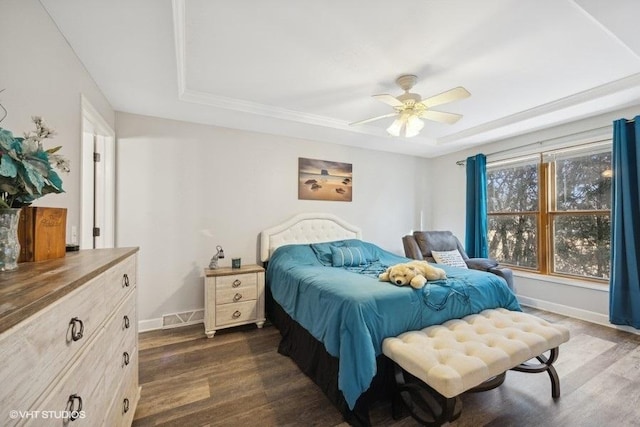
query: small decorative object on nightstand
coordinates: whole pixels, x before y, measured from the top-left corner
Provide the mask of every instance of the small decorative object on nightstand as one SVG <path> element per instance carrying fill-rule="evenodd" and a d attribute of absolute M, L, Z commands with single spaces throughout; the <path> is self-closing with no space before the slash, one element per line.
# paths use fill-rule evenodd
<path fill-rule="evenodd" d="M 216 248 L 217 250 L 216 254 L 214 254 L 210 261 L 209 268 L 212 269 L 217 269 L 218 267 L 218 259 L 224 259 L 224 253 L 223 249 L 219 244 Z"/>
<path fill-rule="evenodd" d="M 219 329 L 251 323 L 255 323 L 258 328 L 262 328 L 265 321 L 264 268 L 257 265 L 246 265 L 239 268 L 232 268 L 226 267 L 215 269 L 205 268 L 205 330 L 207 337 L 212 338 Z"/>

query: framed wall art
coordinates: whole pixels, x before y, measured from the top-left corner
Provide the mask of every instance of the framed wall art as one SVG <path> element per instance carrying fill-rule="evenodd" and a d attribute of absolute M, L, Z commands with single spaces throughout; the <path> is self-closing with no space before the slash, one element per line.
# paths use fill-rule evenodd
<path fill-rule="evenodd" d="M 303 200 L 319 200 L 352 202 L 352 187 L 353 183 L 352 170 L 352 164 L 332 161 L 303 158 L 299 158 L 298 167 L 298 199 Z"/>

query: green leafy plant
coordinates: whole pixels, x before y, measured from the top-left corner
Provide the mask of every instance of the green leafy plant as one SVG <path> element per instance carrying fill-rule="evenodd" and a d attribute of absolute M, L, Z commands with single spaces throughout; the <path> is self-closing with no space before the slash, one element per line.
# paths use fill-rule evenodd
<path fill-rule="evenodd" d="M 49 193 L 60 193 L 64 192 L 61 178 L 54 169 L 69 173 L 69 161 L 57 153 L 61 146 L 45 150 L 41 142 L 54 136 L 55 132 L 47 127 L 41 117 L 31 117 L 36 126 L 36 130 L 24 134 L 24 137 L 16 137 L 9 131 L 0 127 L 0 208 L 17 208 L 31 204 L 35 200 Z"/>

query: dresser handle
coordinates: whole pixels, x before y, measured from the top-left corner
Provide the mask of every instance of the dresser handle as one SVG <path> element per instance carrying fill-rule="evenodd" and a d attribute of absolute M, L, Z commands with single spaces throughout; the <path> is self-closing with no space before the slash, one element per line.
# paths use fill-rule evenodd
<path fill-rule="evenodd" d="M 125 273 L 123 276 L 123 288 L 125 287 L 129 287 L 130 285 L 128 274 Z"/>
<path fill-rule="evenodd" d="M 126 397 L 123 401 L 123 413 L 127 413 L 129 409 L 129 399 L 127 398 Z"/>
<path fill-rule="evenodd" d="M 123 362 L 126 367 L 130 362 L 130 357 L 128 352 L 124 352 L 123 355 Z"/>
<path fill-rule="evenodd" d="M 240 293 L 236 293 L 233 298 L 233 301 L 236 302 L 242 299 L 242 295 Z"/>
<path fill-rule="evenodd" d="M 70 395 L 67 403 L 66 410 L 69 414 L 69 421 L 75 421 L 80 415 L 80 411 L 82 411 L 82 398 L 76 394 Z M 78 404 L 78 408 L 75 408 L 75 403 L 77 399 Z"/>
<path fill-rule="evenodd" d="M 124 328 L 127 329 L 130 327 L 130 321 L 128 316 L 126 315 L 125 314 L 123 318 L 124 322 Z"/>
<path fill-rule="evenodd" d="M 232 283 L 232 287 L 235 288 L 240 286 L 242 282 L 238 279 L 237 279 Z"/>
<path fill-rule="evenodd" d="M 241 312 L 236 310 L 232 315 L 233 318 L 235 319 L 239 318 L 242 314 Z"/>
<path fill-rule="evenodd" d="M 81 339 L 83 337 L 84 325 L 82 321 L 77 317 L 73 317 L 70 322 L 71 328 L 71 336 L 73 341 L 77 341 Z M 76 331 L 76 325 L 79 324 L 79 331 Z"/>

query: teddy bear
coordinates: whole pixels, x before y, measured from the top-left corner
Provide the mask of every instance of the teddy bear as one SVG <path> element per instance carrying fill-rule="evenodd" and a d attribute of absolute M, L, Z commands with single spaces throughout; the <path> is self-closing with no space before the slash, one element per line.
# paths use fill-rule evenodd
<path fill-rule="evenodd" d="M 428 280 L 447 279 L 445 271 L 431 265 L 425 261 L 412 261 L 407 263 L 398 264 L 391 266 L 384 272 L 379 275 L 380 281 L 388 281 L 399 286 L 408 284 L 415 289 L 419 289 L 423 287 Z"/>

